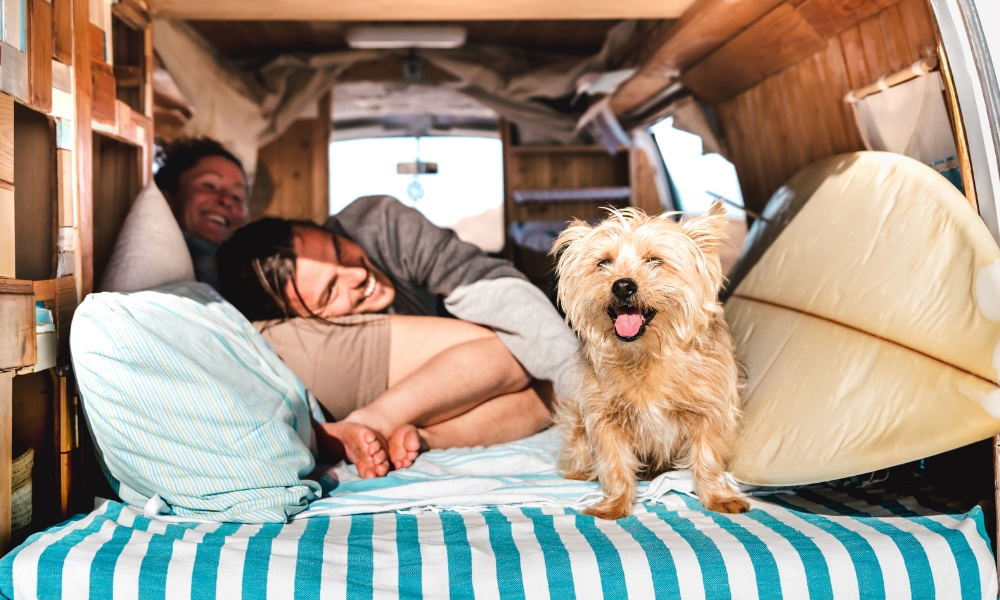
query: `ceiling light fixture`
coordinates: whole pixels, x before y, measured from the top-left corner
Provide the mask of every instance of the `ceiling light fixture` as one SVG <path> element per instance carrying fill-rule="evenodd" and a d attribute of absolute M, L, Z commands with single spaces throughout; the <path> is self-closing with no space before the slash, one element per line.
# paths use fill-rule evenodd
<path fill-rule="evenodd" d="M 459 26 L 361 26 L 349 29 L 346 33 L 346 40 L 349 47 L 357 49 L 395 49 L 418 48 L 451 49 L 461 47 L 466 41 L 466 32 L 464 28 Z"/>

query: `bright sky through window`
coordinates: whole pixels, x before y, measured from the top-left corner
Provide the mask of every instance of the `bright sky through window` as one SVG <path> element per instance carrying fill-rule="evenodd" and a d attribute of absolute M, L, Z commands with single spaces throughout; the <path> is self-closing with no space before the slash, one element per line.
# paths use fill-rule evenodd
<path fill-rule="evenodd" d="M 419 210 L 436 225 L 455 229 L 463 239 L 477 244 L 488 251 L 498 251 L 503 245 L 503 183 L 501 142 L 497 139 L 462 137 L 426 137 L 420 139 L 419 157 L 422 162 L 438 162 L 438 174 L 416 176 L 423 189 L 423 196 L 415 202 L 407 195 L 407 188 L 414 180 L 414 175 L 400 175 L 395 172 L 398 163 L 416 161 L 417 138 L 404 138 L 375 138 L 333 142 L 330 147 L 331 214 L 335 214 L 358 197 L 369 195 L 390 195 Z"/>
<path fill-rule="evenodd" d="M 679 209 L 692 214 L 703 214 L 716 198 L 708 192 L 720 195 L 742 206 L 743 200 L 735 168 L 731 163 L 717 153 L 704 154 L 701 137 L 673 128 L 673 117 L 669 117 L 653 126 L 650 130 L 654 136 L 674 186 L 679 196 Z M 727 204 L 726 208 L 730 218 L 744 218 L 744 211 Z"/>

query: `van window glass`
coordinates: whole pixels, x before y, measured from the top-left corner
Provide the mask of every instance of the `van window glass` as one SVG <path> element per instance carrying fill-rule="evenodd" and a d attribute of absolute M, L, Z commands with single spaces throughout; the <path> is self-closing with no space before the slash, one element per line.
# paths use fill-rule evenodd
<path fill-rule="evenodd" d="M 717 153 L 704 154 L 701 137 L 673 128 L 673 117 L 668 117 L 650 128 L 664 162 L 678 210 L 695 215 L 704 213 L 718 195 L 732 202 L 725 205 L 730 219 L 745 219 L 744 212 L 732 204 L 743 206 L 743 198 L 735 168 L 730 162 Z"/>
<path fill-rule="evenodd" d="M 361 139 L 332 142 L 330 146 L 330 212 L 334 215 L 358 197 L 370 195 L 390 195 L 417 209 L 436 225 L 454 229 L 463 240 L 476 244 L 488 252 L 499 252 L 503 246 L 503 182 L 502 147 L 499 139 L 467 137 L 421 137 L 419 141 L 419 162 L 438 163 L 437 174 L 397 174 L 398 163 L 414 163 L 417 159 L 418 139 L 411 137 Z"/>

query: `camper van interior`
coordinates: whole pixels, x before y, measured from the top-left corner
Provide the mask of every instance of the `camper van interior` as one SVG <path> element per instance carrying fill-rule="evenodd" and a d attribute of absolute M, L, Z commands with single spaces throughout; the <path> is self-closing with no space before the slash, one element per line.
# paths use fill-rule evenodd
<path fill-rule="evenodd" d="M 2 3 L 0 42 L 0 554 L 0 596 L 9 598 L 106 597 L 803 598 L 996 598 L 1000 461 L 1000 91 L 1000 11 L 991 0 L 548 0 L 542 2 L 299 0 L 9 0 Z M 630 207 L 687 224 L 721 202 L 728 241 L 717 252 L 728 281 L 719 293 L 741 366 L 743 418 L 728 464 L 729 481 L 750 495 L 750 512 L 725 515 L 702 507 L 687 471 L 668 471 L 640 484 L 632 515 L 612 522 L 582 512 L 601 498 L 601 483 L 564 479 L 555 465 L 562 439 L 556 428 L 496 446 L 430 450 L 384 477 L 364 480 L 349 461 L 313 471 L 314 423 L 325 419 L 301 372 L 285 364 L 235 307 L 196 278 L 172 197 L 153 182 L 169 144 L 192 138 L 216 139 L 242 166 L 247 223 L 273 218 L 323 224 L 363 196 L 393 196 L 436 228 L 445 228 L 518 275 L 435 292 L 439 311 L 493 328 L 531 378 L 546 360 L 548 339 L 518 351 L 504 322 L 473 316 L 497 310 L 534 324 L 534 293 L 555 316 L 560 291 L 553 242 L 574 218 L 594 224 Z M 509 298 L 505 287 L 471 288 L 513 279 L 527 287 Z M 383 285 L 371 274 L 365 298 Z M 453 380 L 435 381 L 443 397 Z"/>

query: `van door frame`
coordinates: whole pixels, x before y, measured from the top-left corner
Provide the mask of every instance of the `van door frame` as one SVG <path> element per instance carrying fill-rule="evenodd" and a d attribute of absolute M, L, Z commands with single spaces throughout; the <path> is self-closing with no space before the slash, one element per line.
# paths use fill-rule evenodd
<path fill-rule="evenodd" d="M 966 133 L 979 212 L 997 243 L 1000 244 L 1000 157 L 1000 93 L 998 89 L 995 62 L 991 57 L 989 43 L 998 44 L 1000 40 L 987 40 L 976 6 L 996 0 L 930 0 L 953 77 L 959 106 Z"/>

